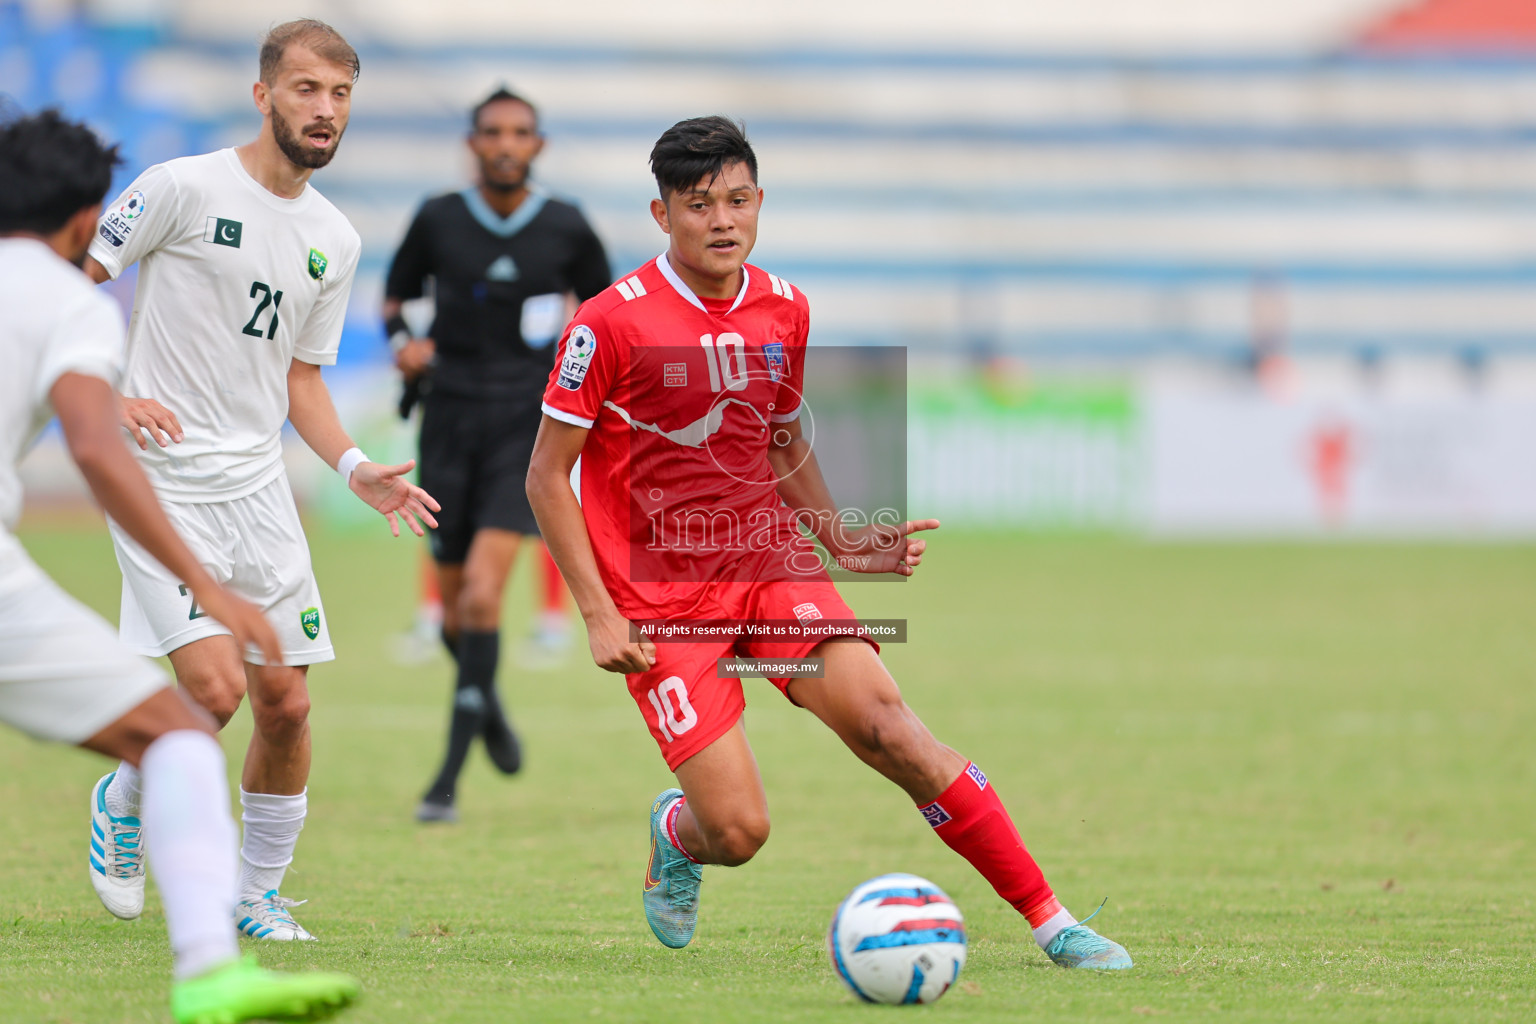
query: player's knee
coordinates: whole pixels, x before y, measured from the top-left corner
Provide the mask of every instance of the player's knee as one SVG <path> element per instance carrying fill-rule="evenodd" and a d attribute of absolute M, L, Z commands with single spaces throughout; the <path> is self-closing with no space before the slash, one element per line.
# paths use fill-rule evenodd
<path fill-rule="evenodd" d="M 943 749 L 905 704 L 898 700 L 895 704 L 882 704 L 872 708 L 861 720 L 857 742 L 863 746 L 861 753 L 865 759 L 888 777 L 902 784 L 927 778 Z"/>
<path fill-rule="evenodd" d="M 762 848 L 769 836 L 770 824 L 766 815 L 736 820 L 721 831 L 714 846 L 714 852 L 719 863 L 724 866 L 736 866 L 746 863 Z"/>
<path fill-rule="evenodd" d="M 888 695 L 882 694 L 862 708 L 852 731 L 851 739 L 866 751 L 878 754 L 898 755 L 913 742 L 913 722 L 911 714 L 897 693 Z"/>
<path fill-rule="evenodd" d="M 180 680 L 182 685 L 192 696 L 197 704 L 210 714 L 221 728 L 228 723 L 238 709 L 245 696 L 246 682 L 242 673 L 215 673 Z"/>
<path fill-rule="evenodd" d="M 461 628 L 476 630 L 494 629 L 499 625 L 501 610 L 501 592 L 498 588 L 483 582 L 466 580 L 458 601 L 458 623 Z"/>
<path fill-rule="evenodd" d="M 295 733 L 302 729 L 307 721 L 310 710 L 310 698 L 306 688 L 301 685 L 284 689 L 280 692 L 266 695 L 262 699 L 252 698 L 252 711 L 256 726 L 266 737 L 279 737 Z"/>

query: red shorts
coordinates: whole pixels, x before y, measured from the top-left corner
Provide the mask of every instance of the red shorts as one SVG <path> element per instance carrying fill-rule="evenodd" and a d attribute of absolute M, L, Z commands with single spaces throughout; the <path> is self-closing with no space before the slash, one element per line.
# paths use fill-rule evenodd
<path fill-rule="evenodd" d="M 728 731 L 736 722 L 746 705 L 740 678 L 717 678 L 717 659 L 729 657 L 760 658 L 797 658 L 805 656 L 826 639 L 822 637 L 783 643 L 744 638 L 706 643 L 657 642 L 657 663 L 644 673 L 626 675 L 626 683 L 663 755 L 671 771 Z M 800 618 L 796 611 L 809 602 L 824 619 L 855 619 L 854 614 L 831 582 L 825 579 L 803 582 L 778 582 L 744 585 L 735 606 L 712 611 L 708 618 L 751 620 Z M 789 677 L 769 679 L 788 697 Z M 865 638 L 878 652 L 878 643 Z"/>

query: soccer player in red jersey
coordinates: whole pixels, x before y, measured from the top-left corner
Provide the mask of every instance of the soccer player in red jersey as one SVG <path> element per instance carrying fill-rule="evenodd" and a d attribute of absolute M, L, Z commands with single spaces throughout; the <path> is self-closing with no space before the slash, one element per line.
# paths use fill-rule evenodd
<path fill-rule="evenodd" d="M 540 529 L 586 621 L 593 658 L 603 669 L 622 673 L 679 786 L 662 793 L 652 806 L 652 849 L 642 897 L 648 921 L 661 943 L 679 949 L 693 937 L 703 864 L 741 865 L 768 839 L 769 820 L 762 780 L 739 718 L 745 704 L 739 678 L 716 678 L 717 658 L 820 658 L 825 672 L 771 679 L 789 699 L 824 721 L 860 759 L 907 792 L 942 840 L 971 863 L 1029 922 L 1039 945 L 1062 967 L 1130 968 L 1127 951 L 1079 922 L 1058 902 L 984 773 L 934 737 L 905 703 L 872 642 L 854 635 L 771 643 L 743 632 L 707 642 L 651 642 L 636 622 L 854 619 L 796 524 L 805 522 L 839 565 L 863 572 L 913 574 L 927 545 L 914 534 L 939 527 L 935 519 L 849 529 L 841 519 L 799 422 L 809 303 L 793 285 L 745 262 L 754 244 L 762 198 L 754 152 L 739 126 L 722 117 L 681 121 L 663 134 L 650 155 L 661 198 L 651 201 L 652 215 L 669 238 L 669 250 L 582 305 L 564 335 L 547 389 L 527 489 Z M 568 479 L 580 455 L 580 503 Z"/>

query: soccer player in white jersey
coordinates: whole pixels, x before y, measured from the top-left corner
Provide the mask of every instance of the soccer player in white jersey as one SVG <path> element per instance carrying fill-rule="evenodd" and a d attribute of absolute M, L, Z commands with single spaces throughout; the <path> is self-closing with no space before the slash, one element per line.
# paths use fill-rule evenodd
<path fill-rule="evenodd" d="M 264 119 L 259 136 L 248 145 L 152 166 L 133 182 L 102 216 L 85 269 L 100 282 L 138 263 L 140 270 L 128 343 L 122 420 L 141 448 L 141 461 L 180 534 L 214 576 L 265 610 L 280 635 L 283 664 L 273 665 L 202 612 L 180 577 L 157 563 L 117 523 L 110 526 L 123 578 L 120 636 L 138 654 L 169 657 L 179 683 L 223 725 L 249 692 L 255 727 L 240 783 L 244 827 L 235 920 L 252 937 L 275 940 L 313 939 L 294 919 L 279 888 L 305 820 L 310 751 L 306 666 L 334 658 L 306 543 L 280 457 L 283 420 L 398 532 L 400 518 L 419 536 L 437 504 L 405 478 L 414 464 L 384 466 L 368 461 L 342 428 L 320 371 L 334 362 L 361 241 L 345 217 L 309 184 L 311 174 L 330 161 L 345 130 L 358 63 L 355 52 L 333 28 L 305 19 L 274 27 L 262 46 L 254 100 Z M 94 882 L 106 908 L 124 920 L 139 916 L 143 903 L 143 872 L 114 872 L 124 852 L 110 841 Z M 138 775 L 127 765 L 98 782 L 94 827 L 112 838 L 121 819 L 138 814 Z"/>
<path fill-rule="evenodd" d="M 75 744 L 134 764 L 143 774 L 142 824 L 156 836 L 146 852 L 161 890 L 176 967 L 171 1010 L 179 1024 L 245 1021 L 282 1013 L 295 1020 L 329 1012 L 355 998 L 358 984 L 344 975 L 278 975 L 241 961 L 227 907 L 235 884 L 235 837 L 225 780 L 226 763 L 207 715 L 179 697 L 158 667 L 126 651 L 101 619 L 68 596 L 34 564 L 11 533 L 23 505 L 16 462 L 56 411 L 71 454 L 99 502 L 135 542 L 184 580 L 203 610 L 274 661 L 281 656 L 277 635 L 258 609 L 216 584 L 174 530 L 121 438 L 115 382 L 121 374 L 124 341 L 121 313 L 79 270 L 118 156 L 86 128 L 48 112 L 0 126 L 0 309 L 0 356 L 6 368 L 0 384 L 0 719 L 38 738 Z M 141 866 L 146 850 L 136 844 L 131 860 Z M 119 822 L 136 834 L 141 820 Z"/>

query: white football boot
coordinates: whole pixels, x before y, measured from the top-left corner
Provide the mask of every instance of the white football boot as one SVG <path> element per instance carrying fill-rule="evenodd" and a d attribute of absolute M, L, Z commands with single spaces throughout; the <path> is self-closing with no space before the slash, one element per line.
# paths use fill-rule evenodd
<path fill-rule="evenodd" d="M 243 934 L 259 939 L 271 941 L 317 941 L 315 937 L 294 920 L 288 908 L 300 905 L 308 901 L 281 897 L 274 888 L 261 896 L 245 896 L 236 904 L 233 915 L 238 930 Z"/>
<path fill-rule="evenodd" d="M 105 793 L 115 776 L 115 770 L 98 781 L 91 795 L 91 815 L 90 878 L 98 897 L 109 912 L 122 920 L 135 920 L 141 915 L 145 900 L 145 879 L 144 846 L 140 819 L 132 816 L 114 817 L 107 811 Z"/>

